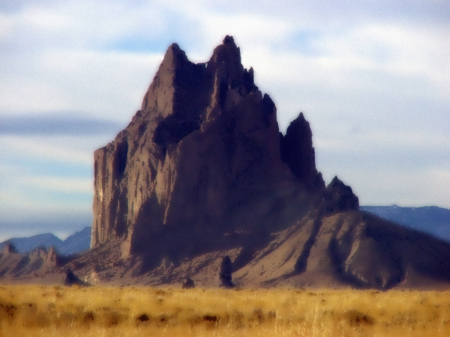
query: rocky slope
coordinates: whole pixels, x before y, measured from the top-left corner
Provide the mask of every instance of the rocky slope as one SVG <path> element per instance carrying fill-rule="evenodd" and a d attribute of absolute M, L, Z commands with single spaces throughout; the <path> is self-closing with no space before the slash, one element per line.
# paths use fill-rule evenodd
<path fill-rule="evenodd" d="M 0 277 L 3 282 L 13 282 L 22 278 L 30 282 L 36 277 L 40 278 L 44 275 L 48 275 L 49 279 L 55 280 L 53 275 L 58 274 L 59 258 L 55 250 L 51 247 L 47 249 L 43 247 L 39 247 L 27 254 L 23 253 L 18 253 L 11 244 L 8 243 L 0 249 Z"/>
<path fill-rule="evenodd" d="M 111 143 L 95 152 L 95 190 L 91 250 L 69 260 L 57 258 L 43 270 L 30 267 L 31 260 L 10 250 L 1 256 L 0 266 L 8 265 L 3 279 L 27 282 L 63 280 L 68 267 L 78 277 L 92 283 L 121 284 L 182 285 L 188 278 L 198 286 L 223 286 L 223 265 L 227 265 L 227 283 L 240 286 L 355 287 L 386 289 L 395 287 L 426 288 L 448 287 L 450 283 L 450 245 L 424 234 L 403 228 L 360 210 L 358 199 L 349 187 L 336 177 L 327 187 L 315 166 L 315 156 L 310 127 L 303 114 L 290 124 L 285 136 L 278 131 L 275 105 L 267 94 L 262 94 L 253 81 L 253 70 L 243 69 L 239 49 L 228 35 L 206 63 L 193 64 L 176 44 L 171 45 L 143 100 L 142 109 L 136 113 L 131 122 Z"/>

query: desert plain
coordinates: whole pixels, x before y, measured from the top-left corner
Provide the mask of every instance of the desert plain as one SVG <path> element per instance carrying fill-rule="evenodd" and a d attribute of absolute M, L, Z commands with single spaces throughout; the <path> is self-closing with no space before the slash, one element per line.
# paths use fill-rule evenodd
<path fill-rule="evenodd" d="M 226 289 L 220 288 L 194 289 L 139 287 L 106 287 L 102 286 L 76 287 L 23 285 L 0 285 L 0 336 L 115 336 L 262 336 L 330 337 L 349 336 L 450 336 L 450 292 L 395 290 L 386 291 L 345 289 L 341 290 L 276 288 L 272 289 Z"/>

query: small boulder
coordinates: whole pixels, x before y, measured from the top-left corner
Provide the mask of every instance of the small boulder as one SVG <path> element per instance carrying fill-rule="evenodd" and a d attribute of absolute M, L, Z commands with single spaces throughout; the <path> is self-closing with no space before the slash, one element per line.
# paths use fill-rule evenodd
<path fill-rule="evenodd" d="M 84 286 L 82 287 L 90 286 L 90 284 L 81 280 L 69 269 L 66 272 L 66 277 L 64 283 L 67 286 Z"/>
<path fill-rule="evenodd" d="M 190 289 L 195 288 L 195 284 L 193 280 L 191 278 L 187 278 L 185 282 L 183 283 L 182 288 L 183 289 Z"/>
<path fill-rule="evenodd" d="M 228 288 L 230 288 L 234 287 L 234 285 L 232 281 L 232 276 L 233 268 L 231 260 L 229 256 L 225 256 L 222 261 L 220 270 L 220 274 L 219 274 L 221 282 L 221 286 Z"/>

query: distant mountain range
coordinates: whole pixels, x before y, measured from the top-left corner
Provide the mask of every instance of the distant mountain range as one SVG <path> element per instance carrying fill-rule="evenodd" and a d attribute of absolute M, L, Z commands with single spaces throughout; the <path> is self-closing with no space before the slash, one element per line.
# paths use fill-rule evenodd
<path fill-rule="evenodd" d="M 400 207 L 396 205 L 390 206 L 361 206 L 360 209 L 369 212 L 387 220 L 395 222 L 409 228 L 427 233 L 444 240 L 450 242 L 450 210 L 434 206 L 418 207 Z"/>
<path fill-rule="evenodd" d="M 89 249 L 91 236 L 91 227 L 86 227 L 80 231 L 73 234 L 63 241 L 54 235 L 50 233 L 41 234 L 25 238 L 12 238 L 0 243 L 0 249 L 8 243 L 12 244 L 18 253 L 27 253 L 39 247 L 43 247 L 47 248 L 52 247 L 62 256 L 66 256 L 79 253 Z"/>

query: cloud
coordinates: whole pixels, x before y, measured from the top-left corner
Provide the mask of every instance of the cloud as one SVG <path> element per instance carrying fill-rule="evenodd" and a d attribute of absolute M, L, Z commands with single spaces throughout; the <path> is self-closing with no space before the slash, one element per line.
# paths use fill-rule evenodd
<path fill-rule="evenodd" d="M 77 193 L 88 194 L 90 197 L 93 193 L 93 178 L 88 179 L 84 178 L 65 178 L 50 176 L 41 176 L 37 177 L 28 177 L 21 182 L 29 187 L 34 187 L 43 190 L 55 191 L 67 193 Z"/>
<path fill-rule="evenodd" d="M 109 134 L 120 131 L 121 125 L 110 120 L 103 120 L 78 117 L 76 112 L 70 113 L 38 115 L 33 114 L 27 115 L 13 115 L 4 117 L 0 117 L 0 135 L 4 134 L 21 135 L 46 135 L 50 136 L 55 135 L 74 135 L 78 136 L 95 135 L 106 133 Z"/>
<path fill-rule="evenodd" d="M 162 53 L 154 54 L 138 54 L 111 52 L 86 51 L 74 52 L 66 50 L 45 50 L 36 55 L 28 55 L 29 62 L 19 59 L 5 60 L 4 69 L 0 69 L 3 75 L 0 84 L 0 111 L 24 114 L 34 111 L 38 114 L 44 114 L 50 111 L 81 111 L 88 112 L 91 118 L 106 119 L 124 122 L 139 108 L 142 98 L 163 55 Z"/>
<path fill-rule="evenodd" d="M 2 235 L 6 235 L 7 229 L 15 229 L 19 231 L 38 232 L 49 231 L 54 229 L 71 232 L 90 224 L 92 220 L 92 210 L 93 190 L 92 177 L 83 178 L 43 175 L 21 168 L 0 166 L 0 173 L 9 179 L 0 181 L 0 212 L 2 216 L 0 220 L 0 225 L 2 229 Z"/>
<path fill-rule="evenodd" d="M 2 222 L 14 207 L 24 208 L 25 212 L 16 216 L 22 216 L 30 210 L 45 211 L 62 209 L 67 210 L 74 209 L 78 207 L 85 207 L 86 203 L 91 203 L 93 195 L 93 178 L 92 174 L 81 175 L 79 171 L 77 176 L 70 172 L 53 170 L 49 167 L 51 164 L 44 160 L 43 163 L 45 170 L 36 169 L 32 166 L 0 165 L 0 175 L 9 178 L 0 180 L 0 197 L 1 203 L 0 207 L 5 207 L 5 211 L 2 214 Z"/>
<path fill-rule="evenodd" d="M 0 220 L 2 231 L 0 238 L 6 239 L 15 236 L 27 236 L 47 232 L 53 232 L 59 235 L 66 236 L 92 223 L 92 187 L 91 178 L 84 179 L 80 178 L 57 178 L 50 176 L 40 176 L 22 172 L 8 173 L 8 181 L 0 181 L 0 212 L 2 216 Z M 5 168 L 1 167 L 0 173 L 5 174 Z"/>
<path fill-rule="evenodd" d="M 433 205 L 448 208 L 447 200 L 449 200 L 450 196 L 449 190 L 443 186 L 449 186 L 449 182 L 450 171 L 437 169 L 415 169 L 410 171 L 400 170 L 395 167 L 385 167 L 381 169 L 369 165 L 365 167 L 365 171 L 352 169 L 348 166 L 341 171 L 340 178 L 344 178 L 345 182 L 349 183 L 348 178 L 351 177 L 351 185 L 354 191 L 358 196 L 362 205 L 389 205 L 396 204 L 400 206 L 406 206 L 415 207 L 427 205 Z M 390 169 L 391 174 L 385 174 Z"/>
<path fill-rule="evenodd" d="M 15 135 L 13 136 L 6 136 L 0 137 L 0 143 L 2 147 L 0 150 L 3 159 L 12 158 L 13 160 L 30 159 L 46 160 L 53 163 L 57 163 L 88 164 L 92 163 L 93 157 L 92 151 L 81 146 L 86 139 L 77 140 L 81 137 L 55 136 L 50 139 L 43 137 L 21 137 Z"/>

